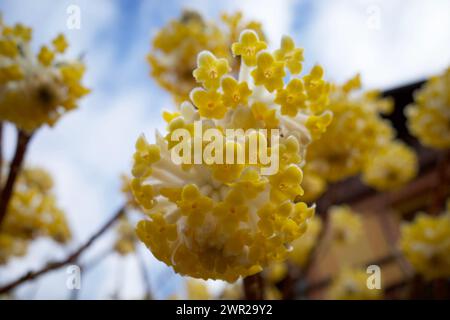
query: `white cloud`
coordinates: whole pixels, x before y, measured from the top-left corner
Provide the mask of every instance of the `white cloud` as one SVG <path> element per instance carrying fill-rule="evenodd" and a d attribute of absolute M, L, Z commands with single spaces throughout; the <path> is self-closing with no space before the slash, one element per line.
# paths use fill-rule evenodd
<path fill-rule="evenodd" d="M 450 43 L 446 40 L 450 39 L 450 22 L 447 18 L 450 13 L 450 1 L 409 1 L 407 5 L 402 0 L 388 1 L 378 1 L 353 2 L 347 1 L 315 1 L 314 15 L 310 19 L 311 23 L 301 33 L 307 37 L 302 39 L 308 48 L 306 54 L 317 62 L 322 64 L 328 75 L 335 80 L 342 81 L 350 77 L 357 72 L 362 72 L 363 81 L 369 86 L 385 88 L 394 86 L 421 78 L 440 71 L 450 64 Z M 380 20 L 380 29 L 374 29 L 369 27 L 370 20 L 375 18 Z"/>

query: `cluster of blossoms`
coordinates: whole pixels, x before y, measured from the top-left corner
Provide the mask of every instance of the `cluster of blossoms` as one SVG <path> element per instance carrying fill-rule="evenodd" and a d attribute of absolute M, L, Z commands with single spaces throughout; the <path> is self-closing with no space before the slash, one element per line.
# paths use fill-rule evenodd
<path fill-rule="evenodd" d="M 333 113 L 333 121 L 321 139 L 312 143 L 308 150 L 306 172 L 315 172 L 317 177 L 312 185 L 312 195 L 319 196 L 324 189 L 323 184 L 327 182 L 336 182 L 355 175 L 369 171 L 365 176 L 365 182 L 376 188 L 396 187 L 400 184 L 406 182 L 415 175 L 417 163 L 414 152 L 406 146 L 394 141 L 395 132 L 388 121 L 382 118 L 382 114 L 386 114 L 392 111 L 394 105 L 390 99 L 380 97 L 380 93 L 376 91 L 369 91 L 359 94 L 355 91 L 361 88 L 360 76 L 357 75 L 341 86 L 335 85 L 331 86 L 330 101 L 328 107 Z M 396 165 L 397 160 L 394 155 L 406 156 L 405 161 L 400 165 Z M 389 180 L 394 178 L 394 180 L 381 182 L 381 179 Z M 383 158 L 374 162 L 373 159 Z"/>
<path fill-rule="evenodd" d="M 411 133 L 415 136 L 425 145 L 433 148 L 442 149 L 450 148 L 450 67 L 442 75 L 431 78 L 420 90 L 415 93 L 415 103 L 408 106 L 405 111 L 408 121 L 408 126 Z"/>
<path fill-rule="evenodd" d="M 364 169 L 362 176 L 362 180 L 367 184 L 379 190 L 390 190 L 400 187 L 415 177 L 418 169 L 417 157 L 414 151 L 409 147 L 403 143 L 397 140 L 394 140 L 379 149 L 371 161 L 368 161 Z"/>
<path fill-rule="evenodd" d="M 55 198 L 52 192 L 53 183 L 51 178 L 45 170 L 34 168 L 25 168 L 21 172 L 16 183 L 14 193 L 9 205 L 5 219 L 0 228 L 0 265 L 8 262 L 9 258 L 16 256 L 22 256 L 26 253 L 29 242 L 39 237 L 48 237 L 59 243 L 65 243 L 70 240 L 71 234 L 64 214 L 56 204 Z"/>
<path fill-rule="evenodd" d="M 290 244 L 307 230 L 307 219 L 313 217 L 314 209 L 297 199 L 304 193 L 301 187 L 303 174 L 301 168 L 308 143 L 323 134 L 333 115 L 323 110 L 327 101 L 329 86 L 323 79 L 323 69 L 316 65 L 308 75 L 300 76 L 302 61 L 301 49 L 297 48 L 291 38 L 284 36 L 280 48 L 273 53 L 266 50 L 267 44 L 259 39 L 257 32 L 245 29 L 232 47 L 233 54 L 241 58 L 238 80 L 231 75 L 228 61 L 207 51 L 201 52 L 198 57 L 198 66 L 193 75 L 203 87 L 192 90 L 189 101 L 183 102 L 177 112 L 164 114 L 168 131 L 166 136 L 156 135 L 156 144 L 149 144 L 142 135 L 136 142 L 131 185 L 134 196 L 149 218 L 138 223 L 137 234 L 158 259 L 173 267 L 178 273 L 198 278 L 221 279 L 232 282 L 243 276 L 254 274 L 272 262 L 282 260 L 290 250 Z M 176 129 L 185 129 L 190 134 L 182 140 L 190 146 L 195 145 L 195 128 L 199 123 L 204 128 L 216 128 L 221 134 L 214 141 L 222 141 L 223 155 L 231 150 L 245 150 L 245 161 L 221 164 L 211 162 L 212 154 L 201 163 L 177 164 L 172 160 L 173 150 L 177 145 L 171 140 Z M 248 141 L 256 137 L 259 143 L 255 154 L 279 154 L 279 171 L 270 175 L 265 173 L 266 164 L 249 162 Z M 242 130 L 242 134 L 231 139 L 225 134 L 228 129 Z M 279 140 L 273 139 L 270 128 L 279 130 Z"/>
<path fill-rule="evenodd" d="M 339 206 L 334 206 L 330 208 L 328 213 L 330 221 L 330 233 L 334 243 L 340 245 L 348 245 L 356 242 L 358 238 L 362 233 L 362 220 L 360 214 L 352 210 L 349 206 L 345 205 L 341 205 Z"/>
<path fill-rule="evenodd" d="M 203 50 L 207 50 L 219 57 L 226 59 L 233 70 L 238 70 L 240 60 L 233 58 L 229 49 L 231 44 L 237 40 L 241 31 L 245 29 L 251 29 L 258 33 L 259 37 L 263 38 L 260 24 L 254 21 L 246 22 L 242 20 L 242 14 L 238 12 L 232 15 L 222 15 L 223 26 L 212 21 L 206 21 L 199 13 L 192 11 L 185 11 L 180 19 L 171 21 L 168 25 L 158 31 L 152 42 L 152 50 L 148 57 L 151 68 L 151 74 L 158 84 L 172 94 L 178 103 L 188 99 L 190 91 L 198 85 L 192 77 L 192 72 L 196 66 L 197 55 Z"/>
<path fill-rule="evenodd" d="M 335 277 L 327 291 L 326 298 L 333 300 L 376 300 L 384 298 L 382 290 L 374 289 L 369 289 L 367 285 L 367 274 L 364 270 L 354 269 L 344 269 Z"/>
<path fill-rule="evenodd" d="M 447 211 L 437 216 L 433 216 L 423 213 L 419 213 L 416 217 L 414 221 L 403 224 L 401 230 L 400 247 L 404 255 L 419 274 L 430 280 L 438 278 L 446 278 L 450 277 L 450 200 L 447 200 Z"/>
<path fill-rule="evenodd" d="M 43 45 L 38 54 L 34 55 L 31 49 L 32 30 L 20 24 L 10 27 L 0 20 L 0 121 L 7 121 L 11 122 L 24 131 L 31 132 L 45 124 L 52 126 L 65 113 L 77 108 L 77 100 L 89 92 L 81 83 L 85 68 L 83 64 L 78 61 L 70 62 L 59 59 L 68 47 L 67 41 L 63 35 L 58 35 L 52 42 L 51 46 Z"/>

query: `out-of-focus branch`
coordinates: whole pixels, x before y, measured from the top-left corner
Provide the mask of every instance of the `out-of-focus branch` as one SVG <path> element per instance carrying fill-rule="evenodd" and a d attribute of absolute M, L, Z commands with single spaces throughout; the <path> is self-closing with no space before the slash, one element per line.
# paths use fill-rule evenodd
<path fill-rule="evenodd" d="M 257 274 L 245 277 L 243 281 L 245 298 L 247 300 L 263 300 L 264 298 L 264 286 L 263 279 L 261 273 L 257 273 Z"/>
<path fill-rule="evenodd" d="M 324 288 L 331 284 L 332 278 L 333 277 L 327 277 L 316 282 L 305 286 L 300 290 L 302 294 L 308 294 L 314 291 L 323 289 Z M 380 266 L 391 263 L 397 259 L 398 259 L 398 254 L 394 253 L 377 259 L 365 264 L 365 267 L 372 265 L 376 265 Z"/>
<path fill-rule="evenodd" d="M 32 134 L 28 134 L 21 130 L 18 130 L 17 142 L 16 147 L 15 153 L 12 161 L 10 165 L 9 173 L 4 187 L 2 188 L 2 192 L 0 198 L 0 227 L 6 215 L 7 210 L 9 202 L 13 193 L 14 186 L 17 177 L 22 167 L 22 164 L 26 153 L 27 147 L 32 137 Z"/>
<path fill-rule="evenodd" d="M 121 207 L 101 228 L 97 231 L 83 244 L 80 247 L 67 257 L 59 261 L 53 261 L 46 264 L 42 269 L 35 271 L 31 271 L 22 276 L 15 280 L 10 283 L 0 287 L 0 294 L 6 293 L 10 291 L 20 285 L 24 283 L 35 279 L 49 272 L 60 268 L 68 264 L 75 262 L 83 252 L 87 249 L 102 235 L 123 215 L 125 211 L 125 207 Z"/>

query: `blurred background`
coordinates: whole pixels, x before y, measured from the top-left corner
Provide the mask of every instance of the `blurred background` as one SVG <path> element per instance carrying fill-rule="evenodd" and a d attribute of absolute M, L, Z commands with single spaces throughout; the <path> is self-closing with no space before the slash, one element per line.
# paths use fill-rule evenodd
<path fill-rule="evenodd" d="M 13 259 L 8 265 L 0 267 L 0 282 L 6 282 L 54 258 L 63 257 L 96 230 L 123 202 L 120 174 L 129 172 L 135 139 L 143 132 L 152 140 L 154 130 L 165 128 L 160 111 L 174 108 L 174 103 L 169 94 L 159 87 L 149 75 L 150 69 L 145 59 L 156 31 L 173 19 L 179 17 L 184 9 L 196 9 L 208 20 L 217 20 L 223 12 L 230 13 L 241 10 L 245 18 L 261 21 L 270 45 L 278 45 L 282 35 L 289 34 L 305 52 L 306 70 L 318 62 L 324 67 L 326 80 L 342 82 L 360 71 L 364 88 L 386 90 L 422 80 L 442 71 L 450 65 L 450 0 L 421 1 L 417 0 L 364 1 L 252 0 L 221 1 L 201 0 L 132 1 L 118 0 L 77 1 L 27 0 L 2 0 L 0 6 L 4 21 L 9 24 L 20 22 L 33 27 L 33 42 L 37 51 L 40 44 L 49 42 L 57 33 L 62 32 L 67 36 L 70 47 L 67 56 L 82 56 L 87 65 L 86 84 L 93 92 L 81 101 L 80 108 L 61 119 L 53 129 L 43 128 L 34 139 L 27 156 L 27 164 L 46 168 L 53 176 L 59 205 L 66 213 L 75 238 L 69 246 L 62 248 L 45 239 L 35 241 L 24 258 Z M 139 261 L 130 256 L 122 257 L 113 252 L 83 275 L 79 298 L 86 299 L 108 298 L 142 298 L 146 289 L 140 270 Z M 182 279 L 153 257 L 140 243 L 138 249 L 147 268 L 153 295 L 157 298 L 166 298 L 185 287 Z M 62 268 L 16 290 L 16 298 L 67 299 L 73 294 L 66 286 L 66 269 Z M 110 232 L 96 243 L 82 259 L 87 261 L 101 253 L 114 241 L 115 232 Z M 69 30 L 66 25 L 69 5 L 79 5 L 81 16 L 81 29 Z M 11 126 L 6 127 L 6 158 L 11 157 L 15 143 L 15 136 Z M 360 248 L 361 261 L 365 261 L 363 252 L 383 251 L 383 243 Z M 220 281 L 209 281 L 208 285 L 213 292 L 219 292 L 224 285 Z"/>

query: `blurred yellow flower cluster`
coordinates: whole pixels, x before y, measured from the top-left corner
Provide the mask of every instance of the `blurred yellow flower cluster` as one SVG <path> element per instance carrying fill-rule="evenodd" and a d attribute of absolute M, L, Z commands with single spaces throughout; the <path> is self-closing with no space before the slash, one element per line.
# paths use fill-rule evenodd
<path fill-rule="evenodd" d="M 429 280 L 439 278 L 445 278 L 450 277 L 450 200 L 447 200 L 447 211 L 437 216 L 433 216 L 423 213 L 419 213 L 413 221 L 402 225 L 401 231 L 400 246 L 402 252 L 418 273 L 422 275 Z"/>
<path fill-rule="evenodd" d="M 137 239 L 136 234 L 134 228 L 128 219 L 128 217 L 124 215 L 120 219 L 116 229 L 116 240 L 114 246 L 114 250 L 119 254 L 123 256 L 128 255 L 126 254 L 134 253 L 136 248 L 135 247 Z"/>
<path fill-rule="evenodd" d="M 376 153 L 371 160 L 367 162 L 362 175 L 362 178 L 365 183 L 379 190 L 390 190 L 400 187 L 415 177 L 418 169 L 418 162 L 417 157 L 412 148 L 399 141 L 393 141 L 381 147 Z"/>
<path fill-rule="evenodd" d="M 191 102 L 183 102 L 176 113 L 164 112 L 164 118 L 168 123 L 166 136 L 156 135 L 156 144 L 149 144 L 143 136 L 137 139 L 131 185 L 136 200 L 148 214 L 149 219 L 140 221 L 137 227 L 137 235 L 150 249 L 157 258 L 175 269 L 178 273 L 198 278 L 222 279 L 231 282 L 236 281 L 239 277 L 254 274 L 272 262 L 284 259 L 292 242 L 307 230 L 307 220 L 313 216 L 314 210 L 296 198 L 304 193 L 301 187 L 303 156 L 309 143 L 324 132 L 332 117 L 329 112 L 324 112 L 329 86 L 323 79 L 323 69 L 317 65 L 305 77 L 298 76 L 302 57 L 290 38 L 283 38 L 281 48 L 274 53 L 264 50 L 267 46 L 253 30 L 243 30 L 238 42 L 232 45 L 232 53 L 242 57 L 238 79 L 229 73 L 231 69 L 226 59 L 216 57 L 212 52 L 202 51 L 198 57 L 198 65 L 193 74 L 202 87 L 193 89 L 190 94 Z M 189 136 L 183 138 L 192 145 L 196 144 L 194 130 L 199 123 L 205 128 L 214 128 L 223 133 L 215 139 L 223 140 L 223 151 L 234 150 L 247 150 L 245 142 L 256 136 L 260 142 L 256 155 L 266 152 L 279 154 L 279 170 L 273 175 L 263 174 L 264 165 L 250 163 L 248 151 L 244 163 L 222 164 L 204 162 L 178 165 L 173 162 L 171 156 L 175 144 L 169 139 L 176 130 L 181 128 L 189 131 Z M 241 129 L 242 133 L 237 139 L 230 139 L 225 134 L 226 129 Z M 279 141 L 272 141 L 270 131 L 263 132 L 257 129 L 279 129 L 280 135 Z M 290 79 L 285 85 L 288 70 Z"/>
<path fill-rule="evenodd" d="M 382 290 L 376 289 L 369 289 L 367 285 L 368 274 L 364 270 L 352 269 L 344 269 L 336 275 L 327 291 L 326 298 L 332 300 L 375 300 L 384 298 Z"/>
<path fill-rule="evenodd" d="M 421 143 L 432 148 L 443 149 L 450 148 L 450 67 L 441 75 L 433 77 L 419 90 L 415 94 L 415 102 L 407 107 L 405 111 L 408 121 L 408 126 L 411 133 L 419 139 Z"/>
<path fill-rule="evenodd" d="M 43 45 L 38 54 L 34 55 L 31 49 L 32 30 L 20 24 L 9 26 L 0 20 L 0 121 L 8 121 L 13 123 L 20 129 L 31 132 L 45 124 L 52 126 L 65 113 L 76 108 L 78 100 L 90 91 L 80 84 L 86 67 L 78 61 L 69 62 L 59 58 L 66 50 L 68 46 L 65 37 L 61 34 L 55 38 L 50 46 Z"/>
<path fill-rule="evenodd" d="M 395 134 L 394 130 L 388 121 L 383 119 L 380 115 L 392 112 L 393 104 L 390 99 L 380 97 L 380 93 L 376 91 L 369 91 L 362 93 L 355 92 L 361 88 L 360 75 L 357 75 L 341 86 L 333 85 L 331 89 L 329 108 L 333 113 L 333 121 L 321 139 L 313 142 L 308 150 L 306 172 L 311 172 L 310 177 L 314 177 L 314 172 L 318 178 L 310 182 L 310 187 L 306 186 L 306 191 L 310 196 L 307 201 L 315 200 L 313 196 L 319 196 L 323 191 L 325 182 L 336 182 L 367 171 L 365 182 L 376 188 L 386 189 L 390 187 L 397 187 L 400 183 L 404 183 L 415 175 L 416 169 L 415 155 L 408 147 L 397 142 L 393 143 Z M 396 165 L 393 155 L 405 156 L 402 166 Z M 395 181 L 389 180 L 395 176 Z M 309 187 L 312 191 L 308 192 Z"/>
<path fill-rule="evenodd" d="M 208 50 L 217 56 L 226 59 L 235 72 L 239 67 L 239 61 L 231 55 L 230 46 L 238 37 L 240 32 L 245 29 L 251 29 L 257 32 L 260 38 L 263 38 L 260 23 L 253 21 L 247 22 L 243 21 L 242 13 L 238 12 L 231 15 L 224 14 L 221 18 L 222 24 L 212 21 L 207 21 L 198 13 L 194 11 L 185 11 L 178 20 L 174 20 L 157 32 L 153 40 L 151 53 L 147 57 L 151 67 L 151 74 L 161 87 L 170 92 L 178 104 L 188 99 L 190 91 L 198 85 L 192 77 L 192 73 L 196 66 L 197 55 L 203 50 Z"/>
<path fill-rule="evenodd" d="M 359 214 L 346 205 L 341 205 L 339 206 L 334 206 L 329 209 L 330 229 L 331 236 L 333 240 L 333 243 L 340 245 L 348 245 L 356 242 L 358 238 L 362 233 L 362 220 Z"/>
<path fill-rule="evenodd" d="M 51 178 L 48 173 L 41 169 L 35 168 L 25 168 L 21 172 L 16 183 L 13 195 L 8 208 L 7 214 L 0 229 L 0 264 L 6 264 L 11 257 L 18 256 L 22 256 L 26 253 L 28 245 L 31 241 L 39 237 L 48 237 L 60 243 L 65 243 L 70 240 L 71 234 L 63 211 L 57 207 L 55 197 L 52 191 L 53 183 Z"/>

